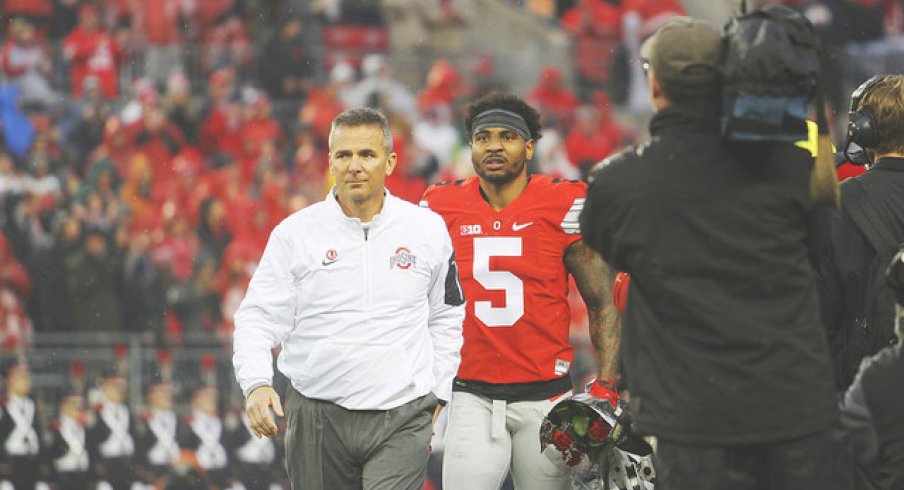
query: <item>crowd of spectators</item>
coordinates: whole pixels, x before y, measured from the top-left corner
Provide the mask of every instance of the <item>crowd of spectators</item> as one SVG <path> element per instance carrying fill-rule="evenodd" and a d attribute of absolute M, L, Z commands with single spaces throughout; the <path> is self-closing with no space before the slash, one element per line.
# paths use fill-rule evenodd
<path fill-rule="evenodd" d="M 508 74 L 498 73 L 490 52 L 458 60 L 436 59 L 419 86 L 401 83 L 388 60 L 387 24 L 393 22 L 393 1 L 380 8 L 353 0 L 309 2 L 310 10 L 292 11 L 287 1 L 258 4 L 249 0 L 135 2 L 127 0 L 6 0 L 3 5 L 4 32 L 0 51 L 2 143 L 0 161 L 0 346 L 26 345 L 33 332 L 153 332 L 163 339 L 178 340 L 185 332 L 230 335 L 231 319 L 273 226 L 290 213 L 322 198 L 330 184 L 326 169 L 326 140 L 331 119 L 348 106 L 381 106 L 391 120 L 400 164 L 386 185 L 398 196 L 416 202 L 428 183 L 467 175 L 471 168 L 459 121 L 461 103 L 489 90 L 508 89 Z M 631 84 L 645 83 L 635 52 L 640 40 L 671 16 L 684 13 L 687 2 L 579 0 L 524 3 L 538 14 L 545 12 L 573 39 L 575 77 L 552 64 L 519 73 L 536 81 L 524 96 L 544 114 L 544 135 L 538 145 L 534 171 L 581 179 L 592 165 L 638 136 L 613 117 L 613 107 L 632 109 Z M 863 62 L 842 68 L 842 44 L 849 52 L 901 34 L 901 1 L 784 0 L 806 12 L 823 35 L 829 70 L 863 70 Z M 438 1 L 442 19 L 468 22 L 461 2 Z M 840 107 L 844 82 L 839 81 L 831 97 Z M 329 50 L 343 42 L 355 45 L 357 52 Z M 273 22 L 260 28 L 260 16 Z"/>
<path fill-rule="evenodd" d="M 415 203 L 429 183 L 469 174 L 468 150 L 458 122 L 461 103 L 485 91 L 507 88 L 487 54 L 465 69 L 445 59 L 436 59 L 419 88 L 398 82 L 384 53 L 370 52 L 346 59 L 314 55 L 308 31 L 331 28 L 329 13 L 279 11 L 277 27 L 252 35 L 248 6 L 229 0 L 197 2 L 83 1 L 6 3 L 7 29 L 0 58 L 3 80 L 0 102 L 3 142 L 0 154 L 0 346 L 25 347 L 36 332 L 153 332 L 163 342 L 177 342 L 188 334 L 216 335 L 225 342 L 231 333 L 231 320 L 273 226 L 290 213 L 322 198 L 329 187 L 326 144 L 331 119 L 348 106 L 381 106 L 392 122 L 399 166 L 386 184 L 392 192 Z M 572 178 L 631 138 L 631 133 L 615 127 L 608 95 L 597 89 L 583 102 L 552 65 L 536 68 L 536 85 L 528 97 L 546 113 L 546 132 L 535 170 Z M 374 24 L 374 16 L 345 2 L 335 21 Z M 349 21 L 342 12 L 356 12 Z"/>

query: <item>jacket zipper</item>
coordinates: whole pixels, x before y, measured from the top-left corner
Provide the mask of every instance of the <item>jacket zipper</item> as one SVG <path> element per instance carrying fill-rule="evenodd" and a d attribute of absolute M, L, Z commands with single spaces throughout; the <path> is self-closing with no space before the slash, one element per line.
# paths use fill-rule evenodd
<path fill-rule="evenodd" d="M 371 278 L 369 260 L 369 251 L 368 228 L 364 227 L 363 230 L 364 234 L 363 255 L 363 267 L 364 279 L 363 283 L 364 287 L 364 306 L 369 309 L 371 301 L 370 300 L 370 292 L 371 290 L 370 286 Z"/>

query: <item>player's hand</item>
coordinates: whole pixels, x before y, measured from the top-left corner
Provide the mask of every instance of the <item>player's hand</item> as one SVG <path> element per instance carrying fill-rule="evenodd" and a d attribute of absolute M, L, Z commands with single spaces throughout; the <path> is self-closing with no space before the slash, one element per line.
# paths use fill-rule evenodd
<path fill-rule="evenodd" d="M 278 429 L 270 410 L 272 408 L 276 415 L 282 417 L 284 415 L 279 396 L 273 388 L 269 386 L 261 386 L 256 388 L 248 395 L 245 405 L 245 409 L 249 419 L 249 425 L 256 437 L 273 437 L 277 435 Z"/>
<path fill-rule="evenodd" d="M 616 385 L 617 381 L 615 380 L 594 379 L 585 386 L 585 391 L 592 396 L 606 400 L 614 407 L 616 407 L 618 402 L 618 394 Z"/>

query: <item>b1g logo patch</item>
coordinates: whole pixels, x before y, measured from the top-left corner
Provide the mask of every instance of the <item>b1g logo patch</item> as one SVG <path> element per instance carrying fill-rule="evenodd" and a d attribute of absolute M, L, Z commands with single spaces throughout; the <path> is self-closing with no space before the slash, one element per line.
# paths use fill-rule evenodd
<path fill-rule="evenodd" d="M 390 268 L 396 268 L 406 270 L 416 265 L 416 256 L 410 252 L 410 250 L 404 247 L 400 247 L 395 251 L 395 255 L 390 258 Z"/>
<path fill-rule="evenodd" d="M 482 234 L 482 228 L 480 224 L 472 224 L 470 225 L 462 225 L 460 228 L 460 235 L 463 236 L 478 235 Z"/>

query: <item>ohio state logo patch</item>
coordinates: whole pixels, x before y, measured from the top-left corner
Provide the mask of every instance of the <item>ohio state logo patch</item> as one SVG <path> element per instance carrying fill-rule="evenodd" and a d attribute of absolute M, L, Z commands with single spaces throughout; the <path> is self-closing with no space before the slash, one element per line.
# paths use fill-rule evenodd
<path fill-rule="evenodd" d="M 395 251 L 395 255 L 390 258 L 390 268 L 396 268 L 405 270 L 410 268 L 416 264 L 416 256 L 410 252 L 410 250 L 404 247 L 400 247 Z"/>

